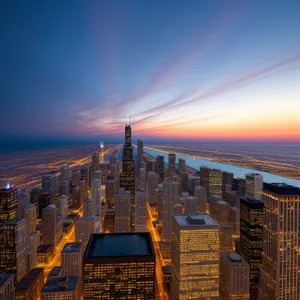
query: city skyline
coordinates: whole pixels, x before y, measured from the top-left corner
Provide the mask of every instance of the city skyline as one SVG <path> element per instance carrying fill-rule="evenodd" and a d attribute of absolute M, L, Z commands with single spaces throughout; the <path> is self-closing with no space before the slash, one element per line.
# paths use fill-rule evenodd
<path fill-rule="evenodd" d="M 3 45 L 1 52 L 1 105 L 3 112 L 0 123 L 3 136 L 75 138 L 94 138 L 98 136 L 114 141 L 122 138 L 125 115 L 130 115 L 136 138 L 153 139 L 158 138 L 196 140 L 205 139 L 240 140 L 300 140 L 299 98 L 300 92 L 298 81 L 300 74 L 300 20 L 298 16 L 300 5 L 297 1 L 247 1 L 242 3 L 238 1 L 191 1 L 187 3 L 180 1 L 146 2 L 132 1 L 48 2 L 3 2 L 1 10 Z"/>

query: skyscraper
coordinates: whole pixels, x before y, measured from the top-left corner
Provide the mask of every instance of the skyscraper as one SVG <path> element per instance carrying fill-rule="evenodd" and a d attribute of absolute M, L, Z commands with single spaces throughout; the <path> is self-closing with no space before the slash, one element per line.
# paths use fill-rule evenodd
<path fill-rule="evenodd" d="M 280 183 L 276 183 L 270 184 L 264 183 L 263 193 L 264 211 L 263 242 L 262 265 L 260 272 L 259 299 L 263 300 L 276 299 L 299 299 L 300 291 L 299 280 L 300 282 L 300 257 L 299 253 L 300 243 L 299 235 L 300 235 L 299 221 L 300 217 L 300 190 L 296 187 Z"/>
<path fill-rule="evenodd" d="M 81 217 L 77 219 L 75 225 L 75 241 L 78 243 L 82 243 L 83 245 L 83 249 L 84 251 L 86 247 L 88 242 L 91 235 L 91 234 L 95 233 L 96 229 L 95 217 Z"/>
<path fill-rule="evenodd" d="M 64 247 L 61 252 L 61 265 L 63 268 L 63 276 L 76 276 L 81 277 L 82 271 L 82 263 L 83 247 L 82 243 L 66 243 Z"/>
<path fill-rule="evenodd" d="M 147 202 L 150 204 L 155 204 L 157 201 L 157 197 L 158 181 L 158 177 L 156 172 L 152 171 L 148 173 L 148 178 L 146 186 L 146 190 Z"/>
<path fill-rule="evenodd" d="M 200 185 L 204 187 L 205 187 L 208 198 L 211 195 L 222 195 L 222 174 L 221 170 L 213 169 L 209 167 L 200 167 Z"/>
<path fill-rule="evenodd" d="M 220 259 L 220 299 L 225 300 L 235 300 L 237 299 L 242 300 L 246 300 L 250 299 L 249 288 L 249 266 L 247 262 L 238 254 L 233 252 L 227 253 L 222 253 Z"/>
<path fill-rule="evenodd" d="M 255 174 L 247 174 L 246 177 L 245 196 L 249 198 L 252 198 L 260 200 L 262 199 L 263 180 L 263 176 L 262 175 L 253 173 Z"/>
<path fill-rule="evenodd" d="M 99 170 L 100 158 L 99 153 L 100 152 L 96 151 L 92 153 L 92 164 L 91 169 L 92 173 L 97 170 Z"/>
<path fill-rule="evenodd" d="M 134 168 L 133 151 L 131 141 L 131 128 L 130 124 L 126 124 L 125 129 L 125 143 L 123 149 L 123 167 L 122 172 L 120 176 L 120 187 L 123 187 L 125 190 L 130 192 L 131 198 L 131 204 L 134 205 L 135 187 L 135 175 Z"/>
<path fill-rule="evenodd" d="M 6 273 L 2 272 L 4 273 L 0 273 L 0 299 L 3 300 L 13 300 L 15 299 L 14 286 L 14 275 L 10 273 Z"/>
<path fill-rule="evenodd" d="M 70 178 L 70 169 L 68 165 L 69 164 L 64 164 L 60 166 L 60 177 L 61 175 L 60 180 L 63 181 L 67 181 L 69 184 Z"/>
<path fill-rule="evenodd" d="M 171 300 L 184 299 L 211 299 L 208 297 L 215 297 L 219 296 L 219 224 L 212 218 L 208 215 L 204 214 L 182 214 L 173 216 L 172 228 L 173 236 L 171 255 L 172 272 L 171 273 Z"/>
<path fill-rule="evenodd" d="M 186 196 L 188 197 L 184 197 L 184 213 L 189 213 L 187 214 L 193 213 L 197 213 L 197 198 L 193 196 Z"/>
<path fill-rule="evenodd" d="M 156 172 L 158 175 L 158 183 L 161 184 L 164 180 L 164 156 L 157 156 L 156 161 Z"/>
<path fill-rule="evenodd" d="M 137 191 L 136 194 L 135 214 L 135 232 L 145 232 L 146 230 L 147 217 L 146 204 L 146 196 L 145 192 L 139 191 Z"/>
<path fill-rule="evenodd" d="M 169 153 L 168 156 L 168 167 L 169 175 L 175 174 L 176 172 L 176 154 L 172 153 Z"/>
<path fill-rule="evenodd" d="M 180 174 L 185 173 L 186 167 L 186 163 L 185 159 L 179 158 L 179 172 L 182 173 Z"/>
<path fill-rule="evenodd" d="M 136 155 L 137 160 L 136 162 L 138 172 L 143 166 L 144 159 L 143 154 L 144 154 L 143 149 L 143 141 L 140 139 L 138 139 L 137 142 L 137 157 Z"/>
<path fill-rule="evenodd" d="M 54 205 L 50 205 L 43 209 L 42 222 L 42 227 L 41 231 L 42 235 L 42 243 L 45 244 L 51 244 L 55 246 L 56 242 L 56 218 L 57 214 L 56 209 Z"/>
<path fill-rule="evenodd" d="M 10 221 L 16 218 L 17 216 L 17 206 L 18 190 L 16 186 L 7 184 L 6 188 L 0 189 L 0 223 Z"/>
<path fill-rule="evenodd" d="M 101 196 L 101 183 L 99 179 L 96 178 L 92 180 L 91 188 L 92 194 L 92 215 L 100 215 Z"/>
<path fill-rule="evenodd" d="M 101 299 L 155 299 L 155 254 L 150 233 L 129 233 L 107 234 L 93 234 L 90 240 L 84 255 L 83 260 L 84 299 L 88 300 Z"/>
<path fill-rule="evenodd" d="M 206 192 L 205 188 L 199 185 L 195 187 L 194 194 L 197 199 L 197 212 L 200 213 L 205 213 L 206 211 L 206 200 L 207 202 L 206 196 Z"/>
<path fill-rule="evenodd" d="M 131 209 L 130 203 L 131 197 L 130 192 L 125 190 L 124 188 L 120 188 L 118 192 L 115 197 L 115 232 L 130 232 L 131 230 L 130 215 L 130 207 Z"/>
<path fill-rule="evenodd" d="M 236 246 L 236 250 L 248 263 L 250 267 L 250 285 L 252 298 L 256 298 L 259 281 L 259 274 L 260 276 L 259 267 L 262 262 L 263 240 L 263 212 L 264 204 L 261 200 L 245 198 L 240 198 L 240 239 Z"/>

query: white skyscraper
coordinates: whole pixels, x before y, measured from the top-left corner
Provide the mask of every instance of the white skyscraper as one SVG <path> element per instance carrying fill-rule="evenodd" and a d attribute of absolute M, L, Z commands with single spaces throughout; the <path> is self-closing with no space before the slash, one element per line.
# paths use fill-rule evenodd
<path fill-rule="evenodd" d="M 78 218 L 75 224 L 75 241 L 83 244 L 83 249 L 84 251 L 86 247 L 88 242 L 91 235 L 91 234 L 96 232 L 96 225 L 95 218 L 93 217 L 80 217 L 82 218 Z"/>
<path fill-rule="evenodd" d="M 246 177 L 246 187 L 245 191 L 246 197 L 255 199 L 260 200 L 262 199 L 263 181 L 263 177 L 262 175 L 253 173 L 255 174 L 247 174 Z"/>
<path fill-rule="evenodd" d="M 139 191 L 137 191 L 136 194 L 135 214 L 135 232 L 145 232 L 146 230 L 147 217 L 146 204 L 146 196 L 145 192 Z"/>
<path fill-rule="evenodd" d="M 58 213 L 62 215 L 64 219 L 67 216 L 68 212 L 68 200 L 67 196 L 63 195 L 59 197 L 58 201 L 57 205 L 58 203 Z"/>

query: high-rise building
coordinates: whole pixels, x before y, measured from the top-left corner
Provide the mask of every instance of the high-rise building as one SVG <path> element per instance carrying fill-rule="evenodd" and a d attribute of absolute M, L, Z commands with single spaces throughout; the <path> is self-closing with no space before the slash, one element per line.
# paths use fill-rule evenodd
<path fill-rule="evenodd" d="M 222 200 L 221 201 L 217 201 L 215 205 L 215 209 L 213 213 L 213 217 L 219 222 L 228 222 L 230 218 L 230 207 L 228 203 Z"/>
<path fill-rule="evenodd" d="M 70 185 L 68 181 L 60 181 L 59 186 L 59 196 L 64 196 L 68 197 L 69 195 Z"/>
<path fill-rule="evenodd" d="M 35 268 L 31 270 L 30 271 L 30 272 L 26 274 L 24 278 L 19 282 L 18 283 L 15 288 L 15 299 L 26 300 L 39 299 L 39 296 L 42 289 L 44 285 L 44 269 L 42 268 Z M 1 300 L 1 295 L 0 298 Z"/>
<path fill-rule="evenodd" d="M 172 153 L 169 153 L 168 156 L 168 167 L 169 175 L 175 174 L 176 172 L 176 154 Z"/>
<path fill-rule="evenodd" d="M 179 170 L 180 174 L 185 173 L 186 171 L 186 163 L 185 159 L 179 158 Z"/>
<path fill-rule="evenodd" d="M 8 222 L 3 223 L 0 227 L 0 272 L 10 272 L 15 274 L 17 283 L 23 278 L 27 272 L 26 263 L 26 246 L 25 223 L 25 219 L 15 219 Z"/>
<path fill-rule="evenodd" d="M 90 171 L 88 166 L 84 166 L 83 168 L 82 166 L 80 170 L 81 174 L 81 179 L 84 180 L 85 180 L 86 184 L 86 191 L 90 185 L 90 175 L 89 177 Z"/>
<path fill-rule="evenodd" d="M 158 175 L 158 182 L 160 185 L 163 181 L 164 183 L 164 171 L 165 173 L 164 164 L 164 156 L 160 155 L 162 156 L 157 156 L 156 161 L 156 172 Z"/>
<path fill-rule="evenodd" d="M 158 177 L 156 172 L 152 171 L 151 170 L 148 174 L 148 181 L 147 179 L 146 189 L 147 201 L 151 206 L 151 204 L 155 204 L 157 201 L 157 197 L 158 181 Z"/>
<path fill-rule="evenodd" d="M 219 222 L 220 226 L 220 251 L 223 252 L 231 252 L 233 249 L 233 226 L 231 223 L 227 222 Z"/>
<path fill-rule="evenodd" d="M 188 192 L 189 190 L 188 185 L 189 181 L 189 177 L 188 173 L 181 173 L 181 191 L 184 192 Z"/>
<path fill-rule="evenodd" d="M 80 190 L 79 186 L 73 186 L 72 184 L 71 188 L 72 194 L 71 192 L 72 196 L 72 205 L 73 209 L 78 210 L 79 210 L 81 206 L 80 203 Z"/>
<path fill-rule="evenodd" d="M 81 295 L 82 293 L 80 287 L 80 278 L 77 276 L 71 276 L 67 277 L 54 277 L 48 278 L 48 279 L 41 293 L 41 300 L 62 300 L 60 299 L 69 300 L 77 300 L 81 299 Z"/>
<path fill-rule="evenodd" d="M 234 252 L 230 252 L 228 253 L 222 253 L 220 259 L 220 299 L 225 300 L 237 300 L 235 299 L 244 300 L 250 300 L 249 287 L 249 265 L 241 256 Z"/>
<path fill-rule="evenodd" d="M 125 129 L 125 143 L 123 149 L 123 167 L 122 172 L 120 176 L 120 187 L 123 187 L 125 190 L 130 192 L 131 198 L 131 205 L 135 206 L 134 205 L 135 187 L 135 172 L 134 168 L 133 151 L 131 141 L 131 128 L 130 124 L 126 124 Z"/>
<path fill-rule="evenodd" d="M 155 255 L 150 233 L 129 233 L 107 234 L 93 234 L 84 255 L 83 261 L 84 299 L 155 299 Z"/>
<path fill-rule="evenodd" d="M 185 299 L 212 299 L 209 297 L 215 297 L 219 296 L 219 223 L 206 214 L 182 214 L 173 216 L 173 226 L 172 224 L 173 238 L 171 252 L 171 262 L 172 266 L 171 279 L 171 293 L 170 300 Z"/>
<path fill-rule="evenodd" d="M 82 267 L 82 263 L 83 247 L 82 243 L 66 243 L 64 247 L 61 252 L 61 265 L 63 269 L 63 276 L 76 276 L 81 277 L 82 271 L 81 272 Z"/>
<path fill-rule="evenodd" d="M 44 207 L 45 208 L 51 204 L 52 203 L 51 196 L 50 194 L 45 194 L 43 193 L 39 196 L 38 201 L 38 219 L 41 219 L 42 217 Z"/>
<path fill-rule="evenodd" d="M 224 200 L 225 198 L 225 196 L 226 186 L 230 186 L 230 190 L 232 188 L 233 182 L 233 173 L 224 171 L 222 173 L 222 196 Z"/>
<path fill-rule="evenodd" d="M 17 218 L 17 208 L 18 190 L 16 186 L 14 185 L 7 184 L 6 188 L 0 189 L 0 223 L 10 221 L 16 218 Z"/>
<path fill-rule="evenodd" d="M 167 180 L 169 181 L 164 181 L 163 202 L 163 210 L 162 215 L 163 213 L 162 226 L 162 239 L 166 241 L 171 241 L 172 239 L 172 220 L 173 208 L 176 202 L 179 193 L 179 189 L 178 184 L 173 181 Z"/>
<path fill-rule="evenodd" d="M 37 255 L 38 239 L 39 237 L 37 232 L 32 232 L 28 234 L 27 252 L 27 259 L 26 257 L 27 265 L 27 270 L 29 270 L 29 271 L 34 268 L 36 268 L 37 260 Z"/>
<path fill-rule="evenodd" d="M 105 182 L 106 190 L 105 188 L 106 194 L 106 200 L 108 208 L 110 208 L 114 207 L 115 189 L 115 183 L 114 179 L 107 179 Z"/>
<path fill-rule="evenodd" d="M 32 232 L 35 232 L 36 230 L 36 224 L 37 220 L 36 213 L 36 207 L 35 205 L 30 203 L 25 206 L 24 211 L 25 227 L 25 231 L 27 235 Z"/>
<path fill-rule="evenodd" d="M 42 176 L 42 193 L 48 194 L 52 195 L 51 196 L 52 201 L 54 201 L 55 194 L 57 193 L 57 181 L 56 174 L 57 173 L 53 172 L 46 175 Z"/>
<path fill-rule="evenodd" d="M 74 169 L 76 170 L 72 170 L 71 177 L 71 182 L 73 186 L 78 186 L 81 178 L 81 173 L 79 169 Z"/>
<path fill-rule="evenodd" d="M 59 197 L 58 200 L 57 207 L 58 205 L 58 213 L 62 215 L 64 219 L 67 216 L 68 212 L 68 200 L 67 196 L 63 195 Z"/>
<path fill-rule="evenodd" d="M 93 172 L 97 170 L 99 170 L 100 158 L 99 153 L 100 152 L 96 151 L 92 153 L 92 162 L 91 171 Z"/>
<path fill-rule="evenodd" d="M 96 232 L 96 225 L 95 218 L 90 216 L 91 217 L 81 217 L 76 220 L 75 227 L 75 241 L 78 243 L 82 243 L 83 245 L 83 249 L 84 251 L 86 247 L 88 242 L 91 235 L 92 234 Z"/>
<path fill-rule="evenodd" d="M 246 197 L 261 200 L 262 198 L 263 181 L 263 177 L 262 175 L 253 173 L 255 174 L 247 174 L 246 176 L 246 180 L 245 193 Z"/>
<path fill-rule="evenodd" d="M 131 230 L 130 215 L 130 209 L 131 197 L 130 192 L 125 190 L 124 188 L 120 188 L 118 192 L 115 196 L 115 224 L 114 229 L 115 227 L 115 232 L 130 232 Z"/>
<path fill-rule="evenodd" d="M 115 212 L 114 208 L 108 208 L 105 213 L 104 221 L 103 226 L 103 232 L 106 233 L 113 233 L 115 232 L 114 228 L 115 220 Z"/>
<path fill-rule="evenodd" d="M 240 238 L 239 243 L 236 243 L 236 251 L 246 260 L 250 267 L 250 276 L 251 296 L 256 299 L 255 295 L 258 291 L 257 290 L 259 282 L 260 273 L 259 268 L 262 262 L 263 240 L 263 212 L 264 204 L 261 200 L 245 198 L 240 198 Z"/>
<path fill-rule="evenodd" d="M 222 195 L 222 172 L 221 170 L 213 169 L 209 167 L 200 167 L 200 185 L 204 187 L 206 190 L 208 198 L 211 195 Z"/>
<path fill-rule="evenodd" d="M 101 183 L 99 179 L 95 178 L 96 179 L 93 179 L 91 184 L 92 200 L 92 215 L 100 215 L 101 197 Z"/>
<path fill-rule="evenodd" d="M 96 215 L 93 212 L 93 201 L 88 199 L 88 201 L 87 199 L 84 203 L 84 210 L 83 208 L 84 213 L 84 217 L 90 217 Z"/>
<path fill-rule="evenodd" d="M 60 166 L 60 180 L 63 181 L 67 181 L 69 184 L 70 178 L 70 169 L 68 164 L 64 164 Z"/>
<path fill-rule="evenodd" d="M 193 213 L 197 213 L 197 198 L 194 196 L 186 196 L 188 197 L 184 197 L 184 213 L 189 214 Z"/>
<path fill-rule="evenodd" d="M 145 192 L 139 191 L 137 191 L 136 194 L 135 214 L 135 232 L 145 232 L 146 230 L 147 217 L 146 204 L 146 196 Z"/>
<path fill-rule="evenodd" d="M 0 273 L 0 300 L 13 300 L 15 299 L 14 286 L 14 275 L 10 273 L 6 273 L 2 272 L 4 273 Z"/>
<path fill-rule="evenodd" d="M 194 191 L 194 195 L 197 199 L 197 212 L 200 213 L 205 213 L 206 211 L 206 200 L 207 202 L 206 196 L 206 192 L 205 188 L 199 185 L 200 186 L 196 186 Z"/>
<path fill-rule="evenodd" d="M 143 154 L 144 156 L 143 147 L 143 141 L 140 139 L 138 139 L 137 142 L 137 157 L 136 155 L 137 161 L 136 159 L 137 170 L 140 170 L 143 166 L 144 158 Z"/>
<path fill-rule="evenodd" d="M 42 222 L 42 226 L 41 230 L 42 236 L 42 243 L 45 244 L 51 244 L 55 246 L 56 242 L 56 221 L 57 213 L 56 209 L 54 205 L 50 205 L 43 209 Z"/>
<path fill-rule="evenodd" d="M 270 184 L 264 183 L 263 193 L 264 211 L 263 241 L 262 264 L 260 272 L 259 299 L 263 300 L 276 299 L 299 299 L 300 291 L 300 257 L 299 253 L 300 243 L 299 213 L 300 209 L 300 189 L 296 187 L 280 183 L 276 183 Z"/>
<path fill-rule="evenodd" d="M 100 142 L 100 163 L 103 163 L 104 161 L 104 142 Z"/>
<path fill-rule="evenodd" d="M 24 218 L 24 207 L 28 204 L 30 203 L 30 196 L 27 190 L 28 189 L 20 189 L 22 190 L 18 190 L 17 210 L 17 218 L 20 219 Z"/>

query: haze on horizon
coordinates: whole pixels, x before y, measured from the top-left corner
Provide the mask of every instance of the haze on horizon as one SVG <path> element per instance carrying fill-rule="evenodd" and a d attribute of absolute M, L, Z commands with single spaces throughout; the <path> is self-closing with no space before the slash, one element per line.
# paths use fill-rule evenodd
<path fill-rule="evenodd" d="M 158 136 L 167 139 L 185 138 L 190 140 L 211 139 L 300 140 L 300 84 L 300 1 L 207 1 L 132 1 L 2 1 L 0 8 L 2 46 L 0 51 L 1 73 L 0 95 L 2 112 L 0 122 L 2 134 L 35 137 L 90 137 L 101 136 L 117 140 L 123 136 L 125 114 L 130 115 L 135 137 L 154 139 Z"/>

